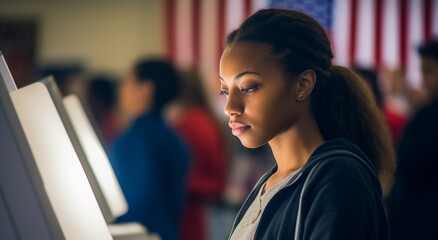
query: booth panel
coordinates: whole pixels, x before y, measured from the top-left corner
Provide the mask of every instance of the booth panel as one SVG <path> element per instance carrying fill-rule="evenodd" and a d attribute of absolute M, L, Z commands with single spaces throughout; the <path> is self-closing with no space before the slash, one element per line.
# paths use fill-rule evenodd
<path fill-rule="evenodd" d="M 46 87 L 40 83 L 35 83 L 10 93 L 14 105 L 35 159 L 49 198 L 52 204 L 55 213 L 59 221 L 64 234 L 67 239 L 112 239 L 103 217 L 86 176 L 72 145 L 57 111 Z"/>

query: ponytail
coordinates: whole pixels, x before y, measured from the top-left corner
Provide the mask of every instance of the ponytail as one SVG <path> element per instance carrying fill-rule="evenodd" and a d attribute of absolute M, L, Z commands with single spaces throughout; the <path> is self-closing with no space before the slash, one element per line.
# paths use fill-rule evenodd
<path fill-rule="evenodd" d="M 328 75 L 329 79 L 317 82 L 311 97 L 311 108 L 323 137 L 327 140 L 335 138 L 344 138 L 360 147 L 372 162 L 378 172 L 384 195 L 388 194 L 393 182 L 393 176 L 396 164 L 395 159 L 395 153 L 390 132 L 382 113 L 377 105 L 373 94 L 366 82 L 350 69 L 339 66 L 332 66 Z"/>

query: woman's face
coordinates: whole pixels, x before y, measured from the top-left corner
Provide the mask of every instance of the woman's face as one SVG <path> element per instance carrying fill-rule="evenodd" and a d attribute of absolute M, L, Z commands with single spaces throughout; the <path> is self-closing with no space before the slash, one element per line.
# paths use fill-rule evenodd
<path fill-rule="evenodd" d="M 296 80 L 288 79 L 290 75 L 286 73 L 278 59 L 270 54 L 271 48 L 266 44 L 261 44 L 250 42 L 239 42 L 226 48 L 223 53 L 220 63 L 221 94 L 226 95 L 227 100 L 224 110 L 225 114 L 230 117 L 229 124 L 233 134 L 237 136 L 245 147 L 252 148 L 258 147 L 270 141 L 292 127 L 298 116 L 300 109 L 297 102 L 297 94 L 298 84 Z"/>

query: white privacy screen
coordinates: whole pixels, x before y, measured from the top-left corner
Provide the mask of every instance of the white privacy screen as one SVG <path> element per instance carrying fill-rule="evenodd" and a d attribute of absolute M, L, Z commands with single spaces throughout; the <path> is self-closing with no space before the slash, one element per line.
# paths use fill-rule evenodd
<path fill-rule="evenodd" d="M 127 203 L 117 179 L 103 147 L 94 130 L 80 101 L 76 95 L 70 95 L 63 98 L 63 103 L 69 118 L 78 137 L 81 145 L 84 150 L 88 161 L 97 179 L 97 181 L 103 193 L 105 199 L 109 206 L 111 213 L 114 218 L 118 217 L 126 213 L 128 209 Z"/>
<path fill-rule="evenodd" d="M 80 240 L 91 239 L 112 239 L 111 235 L 80 163 L 53 102 L 44 84 L 38 82 L 10 93 L 13 103 L 35 159 L 47 192 L 48 196 L 66 239 L 76 239 Z"/>

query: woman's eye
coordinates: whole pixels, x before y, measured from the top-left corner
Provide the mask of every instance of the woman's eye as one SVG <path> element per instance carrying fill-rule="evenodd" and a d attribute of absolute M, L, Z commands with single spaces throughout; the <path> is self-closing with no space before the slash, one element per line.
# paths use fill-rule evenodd
<path fill-rule="evenodd" d="M 219 95 L 226 95 L 226 97 L 229 93 L 229 91 L 225 90 L 221 90 L 219 93 Z"/>
<path fill-rule="evenodd" d="M 242 88 L 241 91 L 245 93 L 251 93 L 255 91 L 255 89 L 256 91 L 258 87 L 249 87 L 247 88 Z"/>

